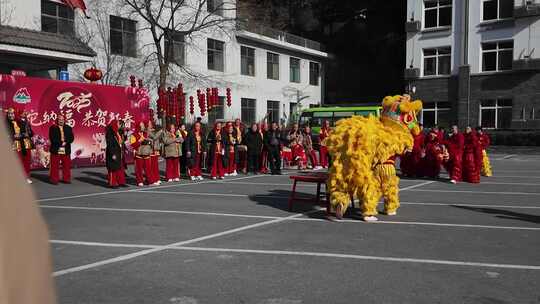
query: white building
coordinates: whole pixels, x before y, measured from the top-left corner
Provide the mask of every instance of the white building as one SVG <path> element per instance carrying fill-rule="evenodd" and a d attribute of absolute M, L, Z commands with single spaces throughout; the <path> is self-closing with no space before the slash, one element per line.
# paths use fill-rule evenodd
<path fill-rule="evenodd" d="M 407 66 L 405 72 L 410 88 L 416 87 L 416 95 L 425 101 L 423 120 L 427 126 L 438 124 L 447 126 L 456 123 L 462 126 L 468 125 L 504 129 L 540 129 L 540 34 L 540 0 L 408 0 L 407 11 Z"/>
<path fill-rule="evenodd" d="M 205 29 L 188 38 L 173 34 L 174 56 L 178 65 L 173 68 L 168 80 L 170 87 L 182 82 L 188 95 L 195 96 L 197 88 L 220 87 L 220 95 L 225 95 L 225 88 L 231 87 L 233 100 L 232 107 L 225 106 L 212 111 L 209 120 L 240 118 L 249 123 L 268 117 L 268 121 L 286 121 L 299 106 L 304 108 L 324 102 L 324 61 L 329 57 L 316 42 L 282 32 L 260 27 L 229 25 Z M 83 81 L 81 72 L 93 65 L 104 71 L 108 83 L 126 85 L 131 74 L 144 79 L 154 93 L 159 76 L 157 62 L 151 58 L 155 50 L 151 33 L 146 22 L 120 6 L 118 1 L 85 0 L 91 19 L 86 19 L 78 10 L 74 13 L 59 0 L 0 0 L 0 14 L 2 22 L 0 28 L 0 73 L 7 73 L 15 69 L 25 70 L 29 76 L 56 78 L 60 70 L 68 69 L 72 81 Z M 224 9 L 218 13 L 210 14 L 212 18 L 235 18 L 236 10 Z M 178 11 L 175 18 L 179 20 L 191 13 Z M 208 11 L 212 5 L 222 5 L 220 0 L 208 1 Z"/>

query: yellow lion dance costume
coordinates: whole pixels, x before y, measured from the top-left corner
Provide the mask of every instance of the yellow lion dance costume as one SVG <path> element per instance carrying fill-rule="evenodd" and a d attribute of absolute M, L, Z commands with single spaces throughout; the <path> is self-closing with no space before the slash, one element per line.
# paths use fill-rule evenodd
<path fill-rule="evenodd" d="M 382 104 L 382 113 L 380 118 L 371 116 L 367 117 L 361 117 L 357 116 L 339 121 L 336 127 L 326 141 L 332 160 L 332 166 L 329 172 L 329 187 L 332 207 L 336 210 L 336 217 L 341 218 L 350 204 L 353 197 L 359 198 L 362 202 L 362 213 L 365 221 L 376 221 L 378 200 L 383 196 L 385 200 L 384 208 L 387 215 L 395 215 L 399 206 L 399 179 L 396 174 L 394 160 L 396 156 L 413 147 L 413 134 L 418 134 L 420 130 L 416 114 L 422 109 L 422 102 L 418 100 L 413 102 L 409 95 L 385 97 Z"/>

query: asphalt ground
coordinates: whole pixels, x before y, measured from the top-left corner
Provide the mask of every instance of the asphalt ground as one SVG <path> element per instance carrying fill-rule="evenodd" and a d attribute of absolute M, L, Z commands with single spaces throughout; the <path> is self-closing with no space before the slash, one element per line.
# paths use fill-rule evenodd
<path fill-rule="evenodd" d="M 287 211 L 287 201 L 291 188 L 289 176 L 240 176 L 218 181 L 167 183 L 157 187 L 111 189 L 105 188 L 105 172 L 103 168 L 73 169 L 73 184 L 56 186 L 46 183 L 46 172 L 34 172 L 34 186 L 43 215 L 49 225 L 59 303 L 253 303 L 257 304 L 346 303 L 540 303 L 540 155 L 503 153 L 491 155 L 495 177 L 483 178 L 480 185 L 461 184 L 453 185 L 443 178 L 437 181 L 401 179 L 401 206 L 396 217 L 380 216 L 380 223 L 363 223 L 355 210 L 340 222 L 328 219 L 321 207 L 296 202 L 294 212 Z M 315 194 L 315 185 L 302 185 L 297 189 L 306 195 Z"/>

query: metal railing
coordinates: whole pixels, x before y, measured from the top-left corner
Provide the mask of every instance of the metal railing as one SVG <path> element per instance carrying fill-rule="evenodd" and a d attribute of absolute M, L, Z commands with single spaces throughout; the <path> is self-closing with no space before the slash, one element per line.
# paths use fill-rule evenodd
<path fill-rule="evenodd" d="M 295 35 L 279 30 L 274 29 L 263 25 L 250 23 L 246 21 L 238 21 L 237 24 L 237 29 L 246 31 L 258 34 L 274 39 L 307 48 L 319 51 L 324 51 L 325 49 L 324 45 L 318 42 Z"/>

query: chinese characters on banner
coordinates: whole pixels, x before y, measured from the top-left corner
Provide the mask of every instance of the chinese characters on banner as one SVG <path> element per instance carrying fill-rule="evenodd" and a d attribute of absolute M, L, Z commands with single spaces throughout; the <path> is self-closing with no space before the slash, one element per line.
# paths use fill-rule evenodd
<path fill-rule="evenodd" d="M 36 148 L 33 154 L 32 168 L 46 167 L 49 161 L 48 148 L 48 129 L 56 120 L 59 114 L 65 115 L 67 124 L 72 127 L 75 135 L 75 141 L 72 146 L 72 158 L 74 166 L 100 165 L 104 163 L 105 137 L 105 128 L 113 120 L 123 121 L 128 131 L 135 127 L 136 122 L 149 119 L 149 97 L 145 89 L 72 82 L 68 82 L 36 78 L 0 75 L 0 108 L 5 109 L 12 107 L 18 110 L 29 112 L 29 119 L 35 134 L 34 140 Z M 138 91 L 130 94 L 133 90 Z"/>

